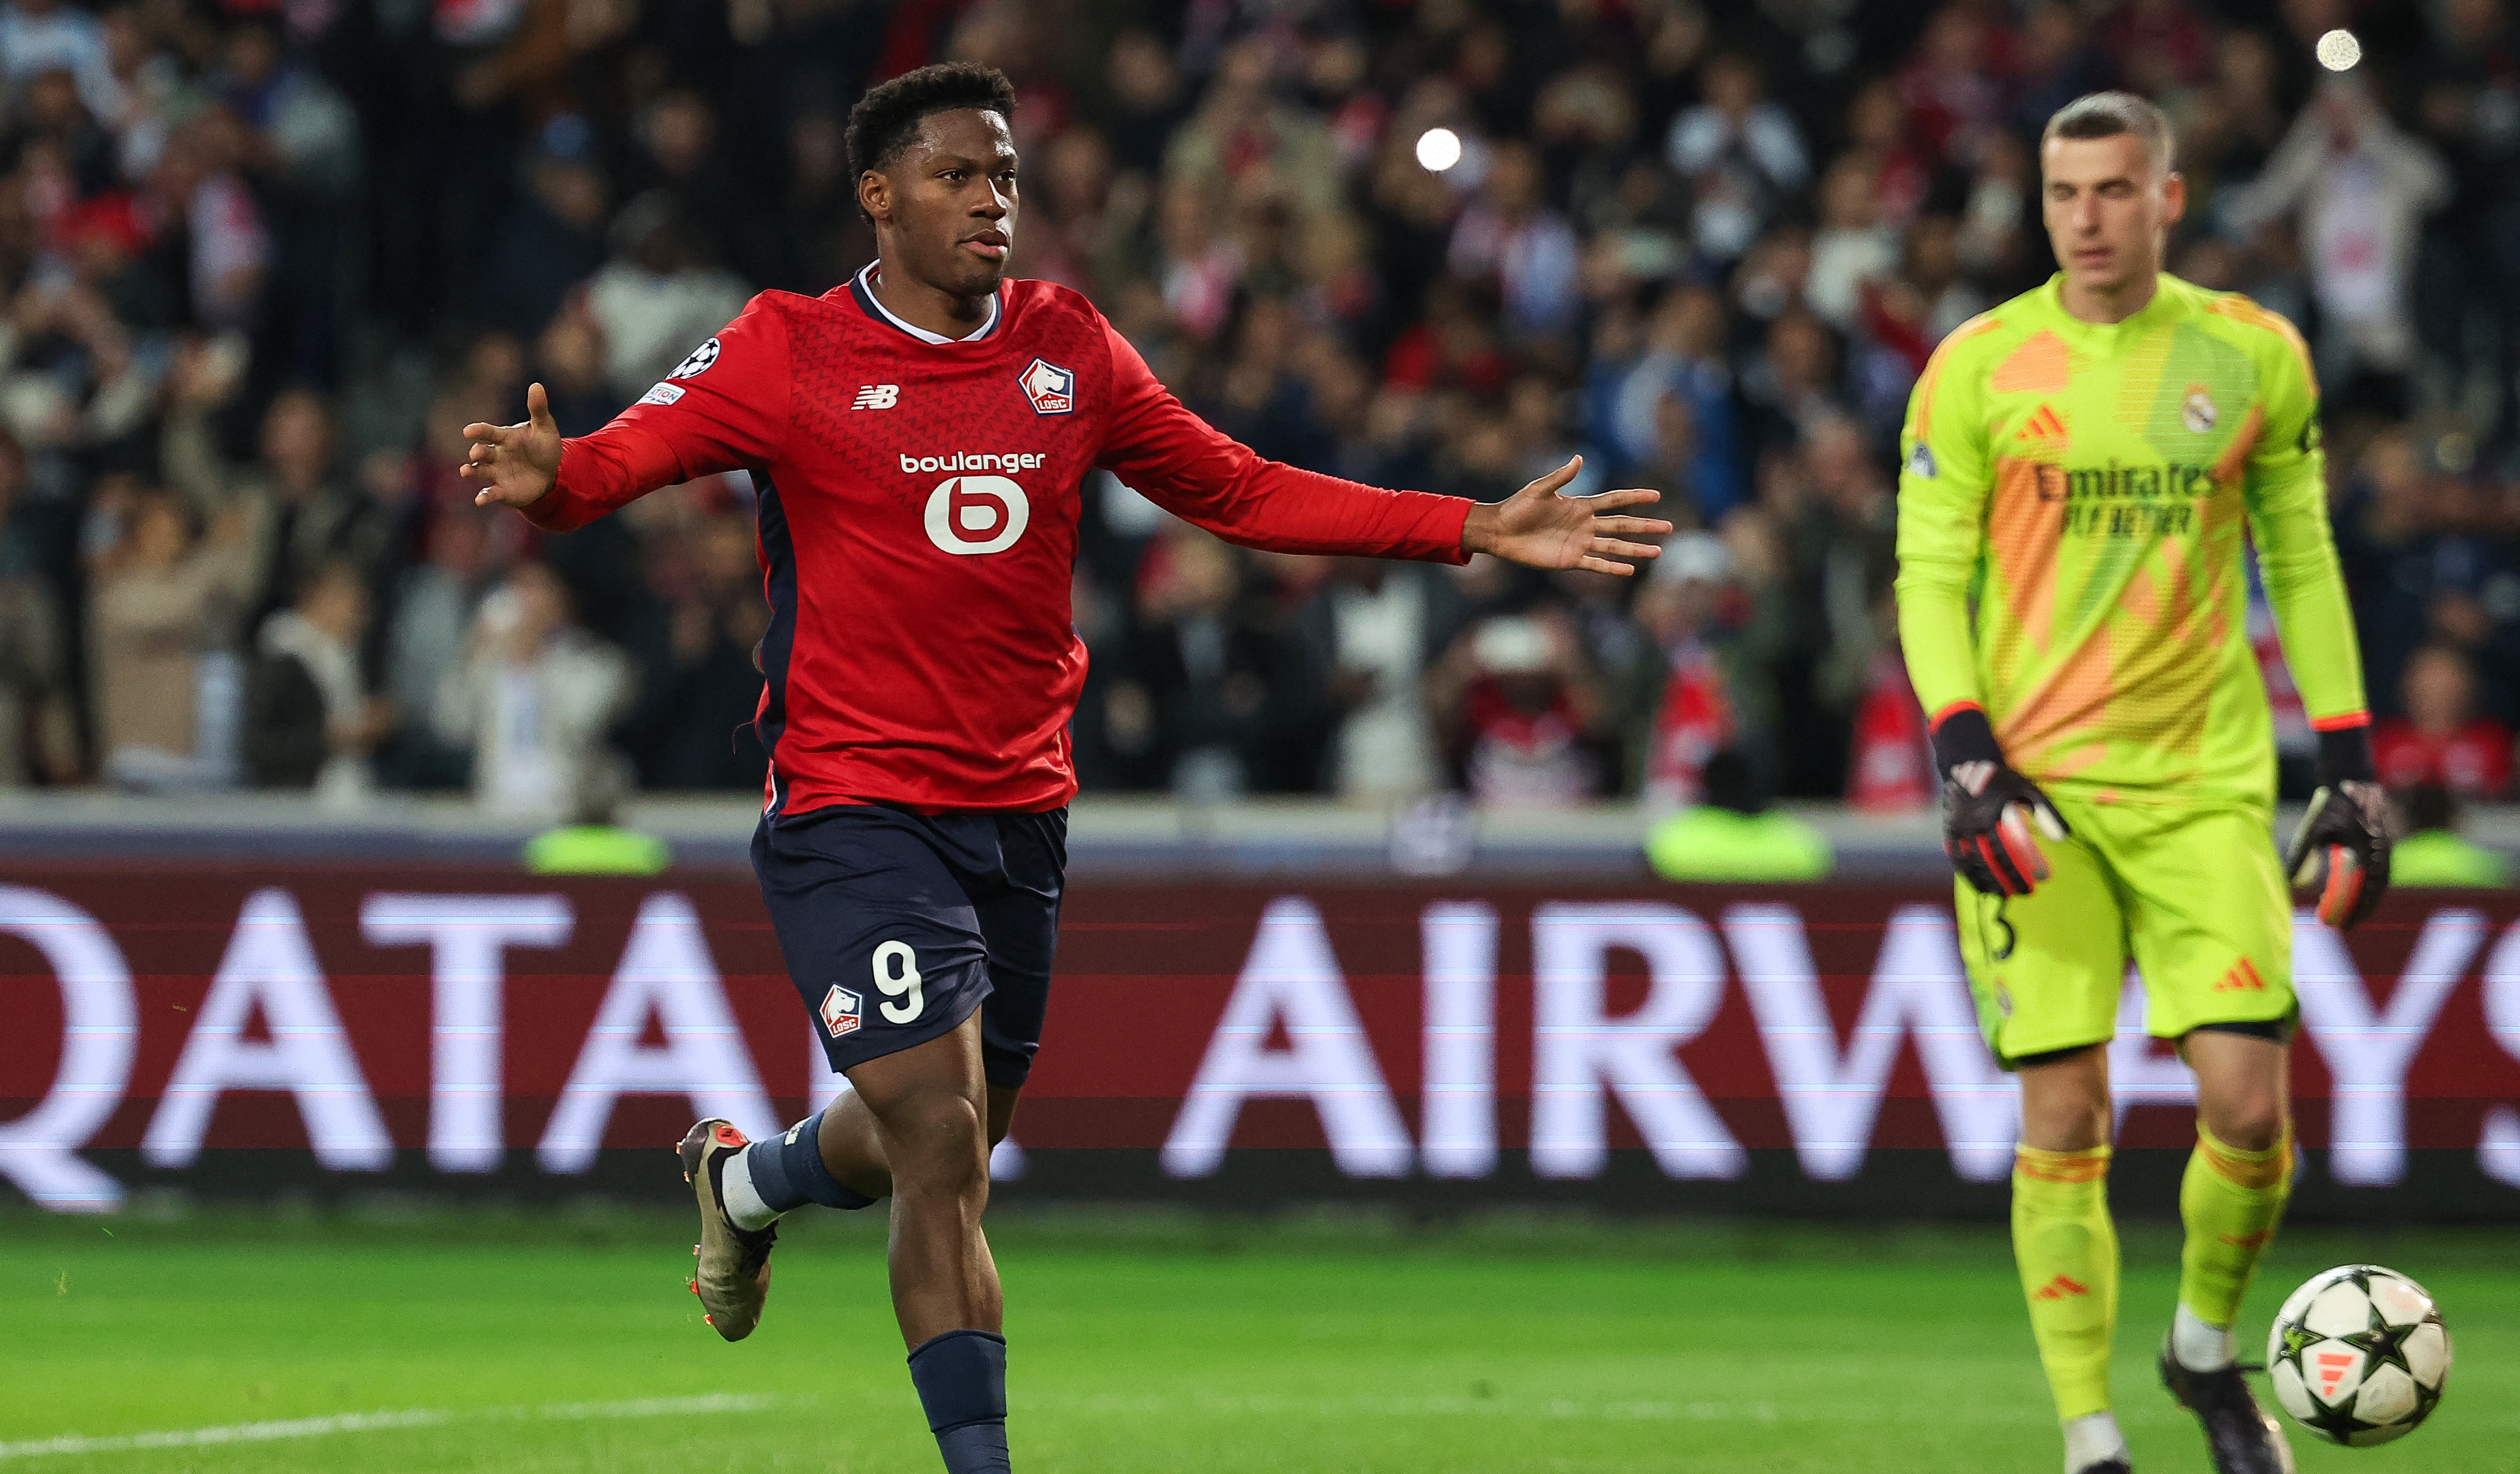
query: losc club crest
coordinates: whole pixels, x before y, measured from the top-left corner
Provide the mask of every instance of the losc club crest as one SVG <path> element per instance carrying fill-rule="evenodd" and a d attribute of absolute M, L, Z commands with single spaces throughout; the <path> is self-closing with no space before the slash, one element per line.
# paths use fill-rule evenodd
<path fill-rule="evenodd" d="M 1072 372 L 1035 357 L 1019 375 L 1019 384 L 1037 414 L 1046 416 L 1071 414 L 1075 401 L 1075 377 Z"/>
<path fill-rule="evenodd" d="M 818 1008 L 818 1012 L 830 1036 L 835 1040 L 858 1030 L 861 1025 L 862 998 L 859 993 L 834 984 L 830 988 Z"/>

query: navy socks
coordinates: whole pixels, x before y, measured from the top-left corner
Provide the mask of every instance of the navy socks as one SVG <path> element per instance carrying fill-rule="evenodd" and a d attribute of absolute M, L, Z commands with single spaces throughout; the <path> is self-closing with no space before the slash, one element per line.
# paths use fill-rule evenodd
<path fill-rule="evenodd" d="M 744 1159 L 755 1190 L 771 1210 L 782 1214 L 810 1203 L 842 1210 L 864 1208 L 876 1201 L 844 1185 L 832 1175 L 821 1156 L 817 1140 L 823 1114 L 819 1111 L 778 1137 L 752 1143 Z"/>
<path fill-rule="evenodd" d="M 1006 1431 L 1007 1406 L 1005 1388 L 1006 1343 L 1002 1336 L 977 1329 L 960 1329 L 932 1337 L 914 1350 L 907 1359 L 912 1378 L 949 1474 L 1007 1474 L 1011 1467 Z"/>
<path fill-rule="evenodd" d="M 913 1350 L 907 1360 L 911 1376 L 949 1474 L 1008 1474 L 1011 1469 L 1006 1431 L 1006 1344 L 1002 1336 L 977 1329 L 958 1329 L 933 1337 Z M 784 1213 L 810 1203 L 840 1209 L 863 1208 L 875 1201 L 837 1182 L 822 1160 L 817 1139 L 822 1117 L 819 1112 L 776 1138 L 754 1142 L 742 1159 L 755 1191 L 773 1212 Z"/>

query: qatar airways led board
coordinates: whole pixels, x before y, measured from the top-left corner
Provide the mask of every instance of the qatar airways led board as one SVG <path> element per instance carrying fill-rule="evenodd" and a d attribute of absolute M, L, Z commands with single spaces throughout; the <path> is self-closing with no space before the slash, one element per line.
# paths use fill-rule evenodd
<path fill-rule="evenodd" d="M 1979 1041 L 1945 892 L 1933 887 L 1431 886 L 1286 882 L 1079 885 L 1068 903 L 1047 1034 L 1010 1143 L 996 1158 L 1001 1197 L 1160 1198 L 1241 1206 L 1343 1195 L 1451 1205 L 1560 1200 L 1649 1212 L 2000 1213 L 2015 1129 L 2015 1094 Z M 732 872 L 548 883 L 495 870 L 103 867 L 0 871 L 0 1178 L 56 1211 L 109 1211 L 156 1185 L 207 1196 L 295 1188 L 671 1195 L 682 1190 L 668 1149 L 698 1113 L 772 1131 L 836 1093 L 747 875 Z M 2349 940 L 2305 917 L 2296 928 L 2303 1215 L 2520 1220 L 2520 903 L 2446 893 L 2405 893 Z M 2192 1118 L 2190 1076 L 2141 1026 L 2133 986 L 2111 1057 L 2130 1206 L 2170 1210 Z"/>

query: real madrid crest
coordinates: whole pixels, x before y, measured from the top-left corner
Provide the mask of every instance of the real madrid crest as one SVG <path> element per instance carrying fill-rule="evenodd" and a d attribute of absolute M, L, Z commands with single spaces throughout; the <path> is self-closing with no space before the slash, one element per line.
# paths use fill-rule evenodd
<path fill-rule="evenodd" d="M 2207 388 L 2201 384 L 2191 384 L 2188 388 L 2182 405 L 2182 416 L 2183 425 L 2191 433 L 2202 435 L 2213 431 L 2219 418 L 2219 410 Z"/>

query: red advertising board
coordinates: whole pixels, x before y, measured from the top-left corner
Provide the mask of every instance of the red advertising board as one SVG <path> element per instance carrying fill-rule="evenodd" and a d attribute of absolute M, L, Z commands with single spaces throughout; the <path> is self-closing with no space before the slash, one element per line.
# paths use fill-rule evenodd
<path fill-rule="evenodd" d="M 1044 1048 L 999 1172 L 1008 1192 L 1233 1197 L 1299 1190 L 1441 1198 L 1567 1197 L 1660 1208 L 1974 1211 L 2000 1205 L 2014 1131 L 2014 1094 L 1978 1040 L 1944 893 L 1928 887 L 1445 887 L 1289 881 L 1088 886 L 1071 896 Z M 212 1192 L 270 1183 L 670 1190 L 662 1150 L 699 1111 L 772 1130 L 835 1093 L 749 880 L 740 873 L 546 883 L 494 870 L 116 867 L 0 872 L 0 1179 L 58 1210 L 110 1209 L 143 1184 Z M 2293 1051 L 2310 1210 L 2520 1219 L 2520 904 L 2439 893 L 2402 895 L 2349 943 L 2308 920 L 2296 929 L 2303 1026 Z M 2127 1147 L 2183 1148 L 2190 1139 L 2187 1073 L 2142 1027 L 2134 987 L 2111 1060 Z"/>

